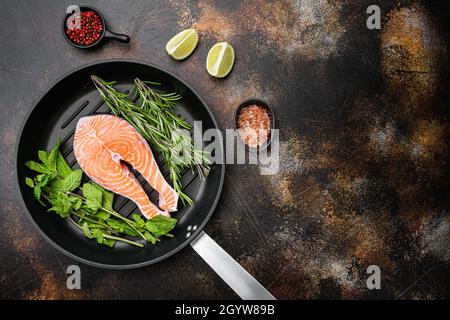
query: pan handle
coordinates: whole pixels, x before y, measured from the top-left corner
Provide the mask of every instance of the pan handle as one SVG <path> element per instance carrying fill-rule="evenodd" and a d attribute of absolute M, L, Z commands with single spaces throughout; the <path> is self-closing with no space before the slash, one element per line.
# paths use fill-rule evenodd
<path fill-rule="evenodd" d="M 130 38 L 129 36 L 124 34 L 120 34 L 113 32 L 106 28 L 104 37 L 107 38 L 113 39 L 119 42 L 125 43 L 129 43 L 130 42 Z"/>
<path fill-rule="evenodd" d="M 276 300 L 276 298 L 267 290 L 237 262 L 210 237 L 202 230 L 197 238 L 191 242 L 191 246 L 230 287 L 244 300 Z"/>

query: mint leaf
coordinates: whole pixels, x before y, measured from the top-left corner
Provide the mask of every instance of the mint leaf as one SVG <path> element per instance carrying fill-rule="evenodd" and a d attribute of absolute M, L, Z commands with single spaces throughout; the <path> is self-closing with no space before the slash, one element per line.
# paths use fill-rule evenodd
<path fill-rule="evenodd" d="M 74 205 L 74 204 L 71 200 L 66 194 L 59 192 L 49 200 L 52 206 L 48 211 L 53 211 L 60 215 L 62 218 L 66 218 L 70 213 Z"/>
<path fill-rule="evenodd" d="M 59 153 L 59 149 L 60 141 L 58 138 L 58 140 L 51 152 L 49 153 L 47 158 L 45 162 L 44 163 L 48 169 L 49 168 L 51 171 L 56 172 L 57 172 L 57 158 Z"/>
<path fill-rule="evenodd" d="M 102 244 L 104 239 L 103 235 L 103 231 L 99 229 L 96 229 L 92 230 L 92 233 L 94 237 L 95 237 L 97 242 L 100 244 Z"/>
<path fill-rule="evenodd" d="M 36 171 L 40 173 L 49 174 L 53 173 L 52 172 L 47 166 L 34 161 L 28 161 L 24 163 L 26 164 L 25 165 L 32 170 Z"/>
<path fill-rule="evenodd" d="M 64 192 L 64 179 L 60 178 L 61 177 L 56 177 L 50 182 L 49 186 L 52 191 L 52 192 L 56 192 L 60 191 Z"/>
<path fill-rule="evenodd" d="M 121 233 L 124 233 L 131 236 L 136 236 L 138 235 L 134 229 L 124 222 L 113 219 L 108 219 L 106 222 L 110 227 L 117 231 Z"/>
<path fill-rule="evenodd" d="M 26 185 L 32 188 L 34 187 L 34 184 L 33 179 L 32 179 L 28 177 L 26 177 L 25 180 Z"/>
<path fill-rule="evenodd" d="M 117 231 L 122 232 L 124 231 L 124 228 L 122 223 L 116 220 L 110 219 L 112 220 L 108 220 L 107 223 L 110 227 Z"/>
<path fill-rule="evenodd" d="M 41 195 L 41 189 L 39 185 L 36 185 L 33 190 L 34 195 L 37 200 L 40 201 Z"/>
<path fill-rule="evenodd" d="M 66 178 L 64 178 L 62 186 L 64 190 L 64 191 L 68 191 L 70 192 L 74 190 L 80 186 L 81 182 L 82 175 L 83 173 L 81 169 L 80 169 L 72 171 Z"/>
<path fill-rule="evenodd" d="M 177 222 L 177 220 L 173 218 L 164 216 L 162 215 L 158 215 L 148 220 L 145 224 L 146 229 L 152 233 L 154 235 L 158 237 L 166 234 L 174 228 Z"/>
<path fill-rule="evenodd" d="M 82 226 L 83 233 L 86 237 L 90 239 L 94 238 L 94 237 L 90 230 L 89 229 L 88 225 L 85 221 Z"/>
<path fill-rule="evenodd" d="M 66 178 L 55 177 L 51 179 L 51 183 L 49 185 L 53 192 L 59 192 L 57 191 L 66 192 L 71 192 L 78 188 L 79 188 L 81 182 L 83 171 L 80 169 L 72 171 Z"/>
<path fill-rule="evenodd" d="M 57 161 L 56 159 L 56 165 L 57 171 L 59 175 L 65 178 L 72 172 L 72 170 L 67 162 L 64 158 L 60 151 L 59 153 L 58 151 Z"/>
<path fill-rule="evenodd" d="M 39 150 L 38 153 L 38 157 L 40 161 L 41 159 L 41 162 L 45 163 L 47 161 L 48 157 L 48 152 L 47 152 L 43 150 Z"/>
<path fill-rule="evenodd" d="M 89 183 L 85 183 L 83 186 L 83 194 L 86 199 L 85 203 L 85 207 L 93 211 L 93 212 L 97 212 L 100 207 L 101 209 L 102 203 L 102 197 L 103 197 L 101 189 L 97 186 L 93 184 Z"/>
<path fill-rule="evenodd" d="M 116 242 L 115 240 L 111 239 L 104 238 L 103 240 L 103 244 L 108 246 L 110 247 L 114 247 L 114 246 Z"/>
<path fill-rule="evenodd" d="M 35 177 L 35 184 L 41 186 L 39 187 L 43 187 L 47 185 L 55 176 L 52 174 L 41 174 Z"/>
<path fill-rule="evenodd" d="M 72 203 L 72 208 L 75 210 L 79 210 L 81 208 L 82 204 L 83 203 L 81 199 L 75 196 L 69 196 L 69 199 Z"/>
<path fill-rule="evenodd" d="M 144 228 L 145 226 L 145 222 L 139 214 L 134 213 L 132 216 L 133 220 L 135 221 L 137 226 L 141 228 Z"/>
<path fill-rule="evenodd" d="M 147 241 L 153 243 L 151 244 L 156 244 L 156 239 L 150 232 L 146 231 L 143 234 Z"/>
<path fill-rule="evenodd" d="M 105 220 L 109 219 L 110 215 L 110 214 L 104 211 L 100 210 L 97 214 L 96 216 L 101 220 Z"/>
<path fill-rule="evenodd" d="M 122 228 L 123 230 L 122 232 L 128 235 L 133 236 L 138 236 L 138 233 L 131 227 L 127 224 L 125 223 Z"/>
<path fill-rule="evenodd" d="M 112 210 L 113 208 L 113 200 L 114 194 L 101 187 L 97 185 L 101 190 L 102 192 L 103 199 L 102 203 L 102 207 L 108 210 Z"/>

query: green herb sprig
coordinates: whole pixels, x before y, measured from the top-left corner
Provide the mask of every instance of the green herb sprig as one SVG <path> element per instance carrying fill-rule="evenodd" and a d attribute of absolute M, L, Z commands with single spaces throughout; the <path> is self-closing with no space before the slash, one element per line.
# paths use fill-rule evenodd
<path fill-rule="evenodd" d="M 188 131 L 192 127 L 181 117 L 175 113 L 176 102 L 182 98 L 178 93 L 168 93 L 153 89 L 149 85 L 159 85 L 159 83 L 144 81 L 135 78 L 135 98 L 140 98 L 136 104 L 131 101 L 129 95 L 118 91 L 113 86 L 116 82 L 107 82 L 95 75 L 91 77 L 102 98 L 107 104 L 114 114 L 123 118 L 136 128 L 145 139 L 162 155 L 169 170 L 170 178 L 174 188 L 183 204 L 192 204 L 192 200 L 182 190 L 181 178 L 185 169 L 197 169 L 201 178 L 205 179 L 209 172 L 210 162 L 205 152 L 195 147 L 194 142 L 189 133 L 183 133 L 183 129 Z"/>
<path fill-rule="evenodd" d="M 142 240 L 155 244 L 161 236 L 172 236 L 169 232 L 175 227 L 177 219 L 159 215 L 145 221 L 139 214 L 133 214 L 130 220 L 113 210 L 113 193 L 92 182 L 88 182 L 81 185 L 83 172 L 79 169 L 72 170 L 60 152 L 58 141 L 54 148 L 49 152 L 41 150 L 38 154 L 39 161 L 29 161 L 25 163 L 28 168 L 39 173 L 32 178 L 26 176 L 25 183 L 33 189 L 34 196 L 42 205 L 46 206 L 43 200 L 50 204 L 49 212 L 54 212 L 62 218 L 66 218 L 84 233 L 88 239 L 95 239 L 98 243 L 112 247 L 119 241 L 143 248 Z M 140 243 L 134 238 L 141 239 Z M 132 239 L 124 237 L 132 237 Z"/>

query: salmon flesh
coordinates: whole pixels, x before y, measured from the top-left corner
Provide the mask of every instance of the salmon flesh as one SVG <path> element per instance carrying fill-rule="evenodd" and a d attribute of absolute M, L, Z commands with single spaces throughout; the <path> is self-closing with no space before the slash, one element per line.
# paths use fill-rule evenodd
<path fill-rule="evenodd" d="M 128 198 L 135 202 L 144 216 L 150 218 L 158 214 L 166 214 L 177 210 L 178 194 L 164 178 L 159 169 L 149 145 L 136 129 L 125 120 L 115 115 L 99 115 L 87 116 L 80 118 L 77 124 L 74 139 L 74 150 L 75 156 L 81 168 L 92 180 L 104 188 Z M 142 186 L 124 162 L 128 163 L 142 175 L 146 180 L 159 194 L 159 208 L 150 201 Z"/>

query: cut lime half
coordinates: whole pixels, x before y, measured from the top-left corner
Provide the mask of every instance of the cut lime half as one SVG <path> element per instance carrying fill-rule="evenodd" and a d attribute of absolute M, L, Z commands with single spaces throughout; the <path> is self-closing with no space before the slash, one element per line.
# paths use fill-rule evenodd
<path fill-rule="evenodd" d="M 206 67 L 209 74 L 214 77 L 222 78 L 228 75 L 232 69 L 234 64 L 235 55 L 233 47 L 229 43 L 225 42 L 219 42 L 212 47 L 209 52 L 207 56 Z"/>
<path fill-rule="evenodd" d="M 188 57 L 194 50 L 197 45 L 198 41 L 198 35 L 195 29 L 186 29 L 177 34 L 168 41 L 166 45 L 166 50 L 168 54 L 172 57 L 177 60 L 182 60 Z"/>

